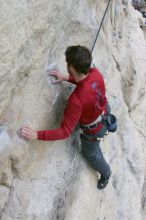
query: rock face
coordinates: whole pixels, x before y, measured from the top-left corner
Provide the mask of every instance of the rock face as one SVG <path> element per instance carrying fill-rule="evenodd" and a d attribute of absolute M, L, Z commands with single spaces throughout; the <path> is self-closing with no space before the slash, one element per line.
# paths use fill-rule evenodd
<path fill-rule="evenodd" d="M 0 58 L 0 89 L 1 93 L 0 102 L 0 219 L 5 220 L 19 219 L 28 220 L 101 220 L 146 220 L 146 171 L 145 167 L 146 155 L 145 151 L 146 145 L 146 102 L 145 98 L 146 80 L 146 45 L 143 32 L 139 26 L 140 14 L 134 10 L 128 1 L 112 0 L 93 54 L 95 64 L 101 71 L 105 79 L 108 99 L 118 119 L 118 130 L 116 134 L 110 134 L 101 141 L 102 149 L 107 160 L 111 165 L 113 173 L 109 185 L 102 191 L 97 190 L 96 185 L 97 178 L 96 172 L 91 169 L 82 157 L 80 153 L 79 136 L 77 131 L 67 140 L 51 142 L 35 141 L 27 142 L 17 137 L 16 132 L 24 123 L 35 129 L 52 129 L 59 126 L 66 100 L 73 88 L 69 83 L 53 86 L 49 83 L 46 71 L 47 64 L 54 62 L 58 63 L 60 69 L 66 72 L 64 57 L 64 52 L 67 46 L 79 44 L 91 47 L 108 1 L 81 0 L 67 1 L 33 0 L 29 1 L 23 0 L 1 1 L 0 18 Z"/>

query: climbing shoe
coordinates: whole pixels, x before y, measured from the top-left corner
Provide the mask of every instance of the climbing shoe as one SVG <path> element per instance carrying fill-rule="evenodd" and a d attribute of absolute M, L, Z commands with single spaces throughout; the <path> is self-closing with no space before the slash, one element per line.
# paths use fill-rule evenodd
<path fill-rule="evenodd" d="M 102 189 L 106 187 L 108 183 L 110 177 L 112 173 L 110 170 L 110 173 L 107 177 L 101 176 L 100 180 L 98 182 L 97 187 L 98 189 Z"/>

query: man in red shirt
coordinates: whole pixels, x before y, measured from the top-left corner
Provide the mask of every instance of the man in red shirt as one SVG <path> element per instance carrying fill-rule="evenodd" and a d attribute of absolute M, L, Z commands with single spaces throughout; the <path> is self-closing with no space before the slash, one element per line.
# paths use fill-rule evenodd
<path fill-rule="evenodd" d="M 19 135 L 27 140 L 36 139 L 45 141 L 58 140 L 66 138 L 72 133 L 78 123 L 82 131 L 81 136 L 81 142 L 82 152 L 83 156 L 87 159 L 91 166 L 101 174 L 101 177 L 99 181 L 97 187 L 102 190 L 108 183 L 109 178 L 111 174 L 111 170 L 109 166 L 103 156 L 100 146 L 100 138 L 103 138 L 107 131 L 106 125 L 103 123 L 101 115 L 107 112 L 107 101 L 105 93 L 105 87 L 103 78 L 101 74 L 98 69 L 94 68 L 90 68 L 92 60 L 92 56 L 90 51 L 86 47 L 78 45 L 79 46 L 72 46 L 68 47 L 65 53 L 67 65 L 67 70 L 70 76 L 64 76 L 60 71 L 53 72 L 50 74 L 56 77 L 55 84 L 64 80 L 76 85 L 76 87 L 70 96 L 65 110 L 63 119 L 61 123 L 61 127 L 57 129 L 51 130 L 45 130 L 35 131 L 28 126 L 24 126 L 20 129 L 20 133 Z"/>

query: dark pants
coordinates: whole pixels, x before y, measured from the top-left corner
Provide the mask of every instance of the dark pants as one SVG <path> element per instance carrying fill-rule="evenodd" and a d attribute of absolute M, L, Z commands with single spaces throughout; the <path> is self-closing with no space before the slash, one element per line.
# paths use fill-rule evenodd
<path fill-rule="evenodd" d="M 100 140 L 94 140 L 92 139 L 101 138 L 106 134 L 107 130 L 105 125 L 103 125 L 103 126 L 100 131 L 99 130 L 96 134 L 90 135 L 85 133 L 81 134 L 81 143 L 82 153 L 83 155 L 88 161 L 92 167 L 92 168 L 96 170 L 104 177 L 109 177 L 110 173 L 110 167 L 104 158 L 100 147 Z"/>

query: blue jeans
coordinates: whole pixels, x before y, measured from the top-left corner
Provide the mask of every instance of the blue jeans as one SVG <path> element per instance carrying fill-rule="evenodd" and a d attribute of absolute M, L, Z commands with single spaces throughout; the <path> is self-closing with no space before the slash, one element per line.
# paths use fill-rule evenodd
<path fill-rule="evenodd" d="M 110 168 L 109 164 L 108 164 L 103 156 L 100 146 L 100 140 L 94 140 L 92 139 L 98 138 L 102 138 L 106 134 L 107 130 L 106 126 L 104 124 L 101 129 L 96 134 L 90 135 L 92 134 L 87 134 L 85 133 L 81 134 L 80 139 L 81 137 L 81 144 L 82 152 L 83 156 L 87 159 L 89 163 L 92 167 L 94 169 L 98 171 L 101 175 L 101 176 L 105 177 L 109 177 L 110 175 Z"/>

